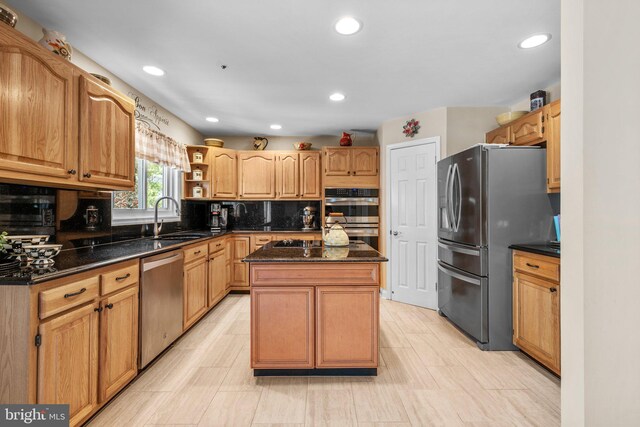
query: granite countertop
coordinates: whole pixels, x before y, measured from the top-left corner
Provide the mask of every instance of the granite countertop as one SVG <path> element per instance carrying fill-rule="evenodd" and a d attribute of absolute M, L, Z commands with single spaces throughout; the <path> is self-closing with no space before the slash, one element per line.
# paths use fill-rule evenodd
<path fill-rule="evenodd" d="M 524 244 L 512 244 L 509 248 L 522 251 L 553 257 L 560 258 L 560 247 L 551 245 L 547 243 L 526 243 Z"/>
<path fill-rule="evenodd" d="M 66 249 L 61 251 L 59 255 L 54 258 L 54 264 L 47 268 L 38 268 L 32 265 L 5 273 L 0 273 L 0 285 L 34 285 L 47 281 L 133 259 L 149 256 L 176 249 L 205 240 L 230 234 L 241 234 L 255 232 L 271 232 L 294 233 L 310 232 L 305 230 L 279 230 L 261 226 L 259 229 L 243 230 L 226 230 L 215 233 L 208 231 L 194 230 L 162 235 L 162 240 L 155 240 L 150 237 L 139 238 L 113 243 L 101 244 L 74 249 Z M 313 232 L 320 232 L 320 230 L 309 230 Z"/>
<path fill-rule="evenodd" d="M 389 261 L 377 251 L 370 246 L 361 241 L 354 241 L 347 247 L 327 247 L 321 242 L 316 242 L 310 243 L 308 247 L 276 247 L 277 242 L 271 242 L 266 244 L 261 248 L 244 258 L 243 262 L 253 263 L 292 262 L 385 262 Z"/>

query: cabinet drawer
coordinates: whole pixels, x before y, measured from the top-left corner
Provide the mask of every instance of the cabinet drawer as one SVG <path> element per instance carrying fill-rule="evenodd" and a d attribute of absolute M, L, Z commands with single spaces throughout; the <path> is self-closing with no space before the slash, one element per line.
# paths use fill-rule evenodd
<path fill-rule="evenodd" d="M 304 233 L 296 234 L 291 233 L 287 234 L 279 234 L 274 236 L 274 241 L 287 240 L 291 239 L 292 240 L 322 240 L 321 234 L 317 233 Z"/>
<path fill-rule="evenodd" d="M 106 273 L 101 275 L 101 295 L 105 295 L 124 288 L 138 282 L 139 274 L 139 265 L 137 261 L 134 263 L 111 272 Z"/>
<path fill-rule="evenodd" d="M 560 269 L 559 260 L 549 257 L 526 254 L 517 251 L 514 255 L 514 269 L 521 272 L 548 279 L 558 282 L 560 281 Z"/>
<path fill-rule="evenodd" d="M 254 244 L 264 244 L 272 241 L 272 235 L 255 235 L 251 237 L 253 238 Z"/>
<path fill-rule="evenodd" d="M 208 248 L 209 254 L 213 254 L 225 249 L 225 241 L 221 239 L 209 243 Z"/>
<path fill-rule="evenodd" d="M 251 286 L 289 286 L 302 284 L 317 285 L 379 285 L 379 265 L 375 263 L 319 263 L 315 265 L 306 264 L 293 266 L 287 263 L 253 263 L 251 267 Z"/>
<path fill-rule="evenodd" d="M 203 243 L 205 244 L 195 245 L 184 249 L 184 263 L 186 264 L 190 262 L 194 261 L 200 258 L 206 258 L 208 254 L 208 247 L 207 243 Z"/>
<path fill-rule="evenodd" d="M 39 297 L 39 318 L 43 319 L 53 315 L 90 301 L 99 296 L 99 277 L 95 276 L 87 279 L 71 283 L 40 292 Z"/>

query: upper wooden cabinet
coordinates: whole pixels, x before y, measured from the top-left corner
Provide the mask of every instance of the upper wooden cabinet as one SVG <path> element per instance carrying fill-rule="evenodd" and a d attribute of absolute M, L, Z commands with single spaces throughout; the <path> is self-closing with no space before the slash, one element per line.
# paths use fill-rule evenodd
<path fill-rule="evenodd" d="M 546 134 L 547 140 L 546 144 L 547 148 L 547 188 L 548 192 L 559 192 L 561 180 L 560 142 L 561 138 L 561 112 L 560 99 L 545 107 L 548 132 L 547 130 Z"/>
<path fill-rule="evenodd" d="M 378 188 L 379 184 L 379 151 L 378 147 L 323 147 L 323 162 L 324 166 L 323 183 L 324 187 L 347 187 Z"/>
<path fill-rule="evenodd" d="M 238 154 L 238 163 L 239 197 L 242 199 L 267 199 L 276 197 L 275 180 L 275 157 L 273 153 L 263 152 L 242 152 Z"/>
<path fill-rule="evenodd" d="M 502 126 L 502 127 L 495 129 L 491 131 L 486 134 L 486 143 L 491 144 L 511 144 L 511 128 L 508 126 Z"/>
<path fill-rule="evenodd" d="M 300 197 L 306 199 L 320 199 L 322 196 L 321 180 L 320 157 L 320 152 L 304 152 L 300 154 Z"/>
<path fill-rule="evenodd" d="M 134 184 L 134 159 L 135 155 L 134 132 L 135 126 L 133 101 L 117 92 L 76 66 L 48 51 L 14 29 L 3 25 L 0 29 L 0 181 L 63 188 L 83 188 L 125 190 L 132 189 Z"/>
<path fill-rule="evenodd" d="M 74 177 L 73 173 L 77 168 L 77 145 L 72 128 L 75 114 L 74 89 L 74 70 L 45 50 L 3 24 L 0 28 L 0 168 L 1 178 L 29 179 L 45 181 L 49 176 L 67 181 Z"/>
<path fill-rule="evenodd" d="M 217 198 L 222 198 L 231 199 L 236 198 L 238 193 L 237 172 L 237 155 L 234 150 L 214 148 L 210 155 L 212 171 L 211 175 L 212 187 L 212 197 Z"/>
<path fill-rule="evenodd" d="M 298 198 L 300 194 L 299 184 L 300 180 L 299 170 L 300 168 L 299 154 L 296 152 L 277 153 L 276 170 L 276 198 Z"/>
<path fill-rule="evenodd" d="M 80 160 L 79 180 L 110 188 L 118 188 L 127 189 L 134 186 L 135 142 L 135 105 L 132 100 L 119 94 L 110 88 L 80 76 Z"/>
<path fill-rule="evenodd" d="M 513 145 L 534 145 L 543 142 L 545 139 L 544 116 L 544 109 L 543 107 L 512 122 L 509 126 L 511 130 L 511 141 Z"/>

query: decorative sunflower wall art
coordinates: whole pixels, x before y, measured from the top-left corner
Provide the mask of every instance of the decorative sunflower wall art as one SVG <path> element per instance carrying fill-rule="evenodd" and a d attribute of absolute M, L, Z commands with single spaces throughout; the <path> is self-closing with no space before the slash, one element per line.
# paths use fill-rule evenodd
<path fill-rule="evenodd" d="M 403 127 L 403 134 L 407 137 L 413 138 L 418 132 L 420 128 L 420 123 L 419 121 L 414 119 L 409 119 Z"/>

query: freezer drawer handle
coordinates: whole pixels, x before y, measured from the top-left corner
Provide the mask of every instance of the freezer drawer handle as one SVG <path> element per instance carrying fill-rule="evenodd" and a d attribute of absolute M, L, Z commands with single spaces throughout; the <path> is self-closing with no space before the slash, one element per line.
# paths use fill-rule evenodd
<path fill-rule="evenodd" d="M 480 251 L 471 249 L 455 247 L 456 246 L 446 245 L 441 243 L 437 243 L 439 247 L 452 252 L 456 252 L 464 254 L 478 256 L 480 253 Z"/>
<path fill-rule="evenodd" d="M 472 278 L 455 272 L 449 269 L 444 267 L 439 263 L 438 268 L 444 273 L 448 275 L 463 281 L 479 286 L 481 285 L 481 280 Z"/>
<path fill-rule="evenodd" d="M 539 267 L 539 265 L 537 265 L 531 264 L 527 262 L 526 265 L 531 268 L 538 269 Z"/>

